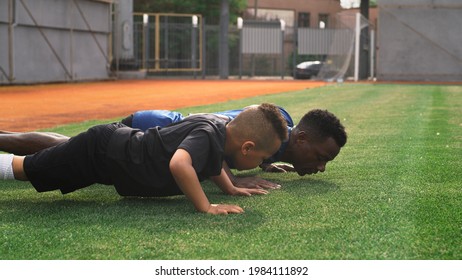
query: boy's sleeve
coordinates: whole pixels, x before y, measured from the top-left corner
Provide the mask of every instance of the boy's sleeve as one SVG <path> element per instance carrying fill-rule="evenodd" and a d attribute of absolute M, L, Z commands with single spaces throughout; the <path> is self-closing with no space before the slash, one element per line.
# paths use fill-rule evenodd
<path fill-rule="evenodd" d="M 210 137 L 211 135 L 207 131 L 203 130 L 195 130 L 190 133 L 182 142 L 178 147 L 179 149 L 183 149 L 187 151 L 191 156 L 192 162 L 193 167 L 198 175 L 200 175 L 200 181 L 210 176 L 216 176 L 220 174 L 222 165 L 222 154 L 223 152 L 219 145 Z"/>
<path fill-rule="evenodd" d="M 191 156 L 193 162 L 193 166 L 196 171 L 201 171 L 204 167 L 208 156 L 209 144 L 208 138 L 205 132 L 201 131 L 194 131 L 187 136 L 179 146 L 178 148 L 186 150 Z"/>

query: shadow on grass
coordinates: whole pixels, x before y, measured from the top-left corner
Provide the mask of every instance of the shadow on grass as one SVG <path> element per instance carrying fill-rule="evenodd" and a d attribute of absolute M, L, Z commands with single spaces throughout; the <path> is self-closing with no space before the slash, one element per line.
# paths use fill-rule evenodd
<path fill-rule="evenodd" d="M 3 222 L 14 224 L 25 224 L 42 228 L 51 224 L 55 226 L 67 225 L 68 227 L 95 226 L 114 228 L 121 230 L 125 228 L 145 230 L 152 232 L 161 231 L 165 233 L 191 230 L 240 233 L 248 231 L 259 227 L 268 220 L 268 213 L 251 206 L 247 208 L 245 214 L 241 215 L 214 216 L 195 212 L 191 203 L 183 196 L 178 196 L 162 198 L 126 198 L 120 197 L 113 191 L 108 191 L 107 186 L 97 186 L 63 196 L 59 193 L 37 194 L 32 191 L 19 190 L 18 194 L 0 198 L 0 211 Z M 316 196 L 336 191 L 339 187 L 331 182 L 311 177 L 278 176 L 273 179 L 283 186 L 280 190 L 274 190 L 275 202 L 279 199 L 293 199 L 300 197 Z M 242 206 L 252 205 L 252 200 L 259 200 L 260 196 L 254 196 L 249 198 L 225 196 L 206 183 L 204 187 L 211 202 L 234 204 Z M 278 196 L 276 192 L 281 192 Z"/>
<path fill-rule="evenodd" d="M 62 196 L 41 197 L 36 198 L 0 199 L 0 211 L 3 223 L 20 224 L 25 224 L 29 226 L 43 228 L 49 226 L 80 227 L 84 226 L 93 227 L 107 227 L 122 231 L 126 228 L 132 230 L 140 230 L 152 232 L 159 231 L 166 233 L 173 233 L 192 230 L 201 231 L 232 232 L 248 231 L 264 222 L 265 216 L 257 211 L 248 211 L 243 215 L 214 216 L 195 212 L 190 202 L 183 196 L 163 198 L 126 198 L 108 195 L 102 198 L 88 198 L 83 190 L 81 193 L 77 192 L 70 197 Z"/>
<path fill-rule="evenodd" d="M 338 185 L 326 180 L 309 178 L 301 178 L 297 180 L 291 180 L 288 187 L 283 190 L 302 192 L 306 195 L 318 195 L 330 192 L 336 191 L 341 188 Z"/>
<path fill-rule="evenodd" d="M 282 186 L 281 190 L 285 192 L 300 193 L 306 195 L 318 195 L 338 190 L 340 187 L 336 184 L 328 180 L 326 176 L 322 174 L 316 175 L 307 175 L 302 177 L 293 172 L 287 173 L 265 173 L 256 168 L 252 170 L 244 171 L 240 171 L 238 176 L 242 176 L 244 177 L 251 176 L 255 176 L 260 177 L 266 180 L 280 184 Z"/>
<path fill-rule="evenodd" d="M 279 180 L 279 183 L 283 186 L 281 190 L 287 193 L 303 196 L 312 196 L 325 194 L 330 192 L 334 192 L 341 188 L 338 185 L 327 180 L 320 179 L 308 177 L 301 177 L 295 180 L 292 178 L 289 180 Z"/>

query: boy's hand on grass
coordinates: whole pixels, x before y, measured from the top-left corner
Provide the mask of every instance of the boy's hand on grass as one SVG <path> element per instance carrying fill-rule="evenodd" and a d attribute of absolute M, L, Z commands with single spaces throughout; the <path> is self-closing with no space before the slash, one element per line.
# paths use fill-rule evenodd
<path fill-rule="evenodd" d="M 268 181 L 258 177 L 234 177 L 233 180 L 233 185 L 238 188 L 244 188 L 253 189 L 251 188 L 260 189 L 278 189 L 282 186 L 278 184 L 273 182 Z"/>
<path fill-rule="evenodd" d="M 243 213 L 244 211 L 242 208 L 236 205 L 220 204 L 211 204 L 207 212 L 207 213 L 217 215 L 237 214 Z"/>

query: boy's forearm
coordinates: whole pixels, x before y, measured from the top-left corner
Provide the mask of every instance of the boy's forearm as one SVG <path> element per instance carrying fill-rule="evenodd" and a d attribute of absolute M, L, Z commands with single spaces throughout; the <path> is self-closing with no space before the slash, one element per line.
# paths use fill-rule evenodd
<path fill-rule="evenodd" d="M 194 206 L 197 211 L 207 213 L 211 205 L 203 190 L 192 165 L 192 161 L 189 155 L 186 151 L 182 150 L 178 150 L 174 155 L 170 163 L 170 169 L 175 180 L 178 185 L 187 198 L 192 202 Z"/>

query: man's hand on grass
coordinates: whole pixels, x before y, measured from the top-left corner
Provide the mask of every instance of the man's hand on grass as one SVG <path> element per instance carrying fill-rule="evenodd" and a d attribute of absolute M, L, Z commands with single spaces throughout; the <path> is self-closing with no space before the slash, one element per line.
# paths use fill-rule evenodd
<path fill-rule="evenodd" d="M 261 164 L 260 167 L 261 167 L 263 171 L 273 173 L 279 173 L 294 172 L 295 170 L 293 166 L 285 164 Z"/>
<path fill-rule="evenodd" d="M 244 196 L 261 195 L 265 195 L 269 193 L 267 190 L 258 188 L 239 188 L 235 187 L 233 191 L 232 195 L 239 196 Z"/>
<path fill-rule="evenodd" d="M 232 182 L 234 186 L 238 188 L 255 189 L 278 189 L 281 187 L 279 184 L 272 182 L 266 180 L 258 177 L 234 177 Z"/>

